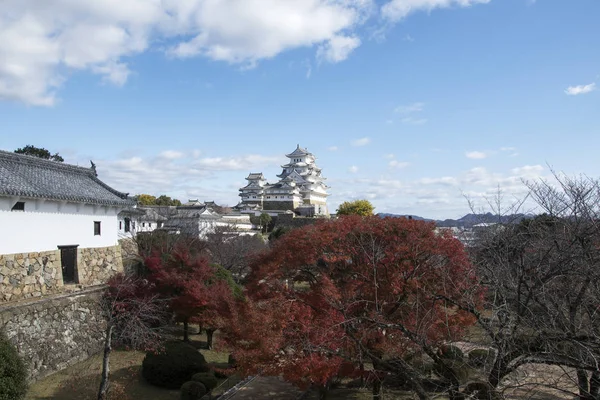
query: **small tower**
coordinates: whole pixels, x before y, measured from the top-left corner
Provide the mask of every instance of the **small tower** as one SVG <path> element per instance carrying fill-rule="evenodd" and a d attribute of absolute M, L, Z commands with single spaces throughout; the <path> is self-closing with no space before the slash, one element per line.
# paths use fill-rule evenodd
<path fill-rule="evenodd" d="M 264 188 L 267 183 L 262 173 L 250 173 L 246 179 L 249 183 L 244 187 L 239 189 L 242 204 L 252 209 L 262 209 L 264 193 Z"/>

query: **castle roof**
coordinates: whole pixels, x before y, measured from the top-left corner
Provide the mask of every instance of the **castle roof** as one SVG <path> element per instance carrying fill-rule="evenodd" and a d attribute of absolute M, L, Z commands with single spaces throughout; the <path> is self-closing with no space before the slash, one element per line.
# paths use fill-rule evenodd
<path fill-rule="evenodd" d="M 128 197 L 128 194 L 117 191 L 98 179 L 95 167 L 93 163 L 91 168 L 87 168 L 39 158 L 0 150 L 0 195 L 7 196 L 13 196 L 75 202 L 97 205 L 118 206 L 131 206 L 135 204 L 134 200 Z"/>
<path fill-rule="evenodd" d="M 257 179 L 263 180 L 265 179 L 263 173 L 262 175 L 262 171 L 261 173 L 250 173 L 247 178 L 244 179 L 251 180 L 259 180 Z"/>
<path fill-rule="evenodd" d="M 296 149 L 291 153 L 290 154 L 286 154 L 286 157 L 290 158 L 303 156 L 307 155 L 311 155 L 306 148 L 301 148 L 298 144 Z"/>

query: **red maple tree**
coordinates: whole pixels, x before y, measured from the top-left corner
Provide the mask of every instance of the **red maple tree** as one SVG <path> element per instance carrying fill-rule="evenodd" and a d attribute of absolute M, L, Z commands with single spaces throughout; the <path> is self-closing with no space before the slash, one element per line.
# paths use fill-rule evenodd
<path fill-rule="evenodd" d="M 302 386 L 314 385 L 324 388 L 336 377 L 360 373 L 363 361 L 371 363 L 375 370 L 369 373 L 376 378 L 391 372 L 400 377 L 422 398 L 428 398 L 417 372 L 401 358 L 411 352 L 424 352 L 437 360 L 436 350 L 444 343 L 456 339 L 473 320 L 471 316 L 451 306 L 448 300 L 478 302 L 481 297 L 474 271 L 460 242 L 452 237 L 434 232 L 434 224 L 408 219 L 350 216 L 292 231 L 276 242 L 271 250 L 254 260 L 247 288 L 249 299 L 231 310 L 230 324 L 222 336 L 233 349 L 239 366 L 249 373 L 283 375 L 288 380 Z"/>
<path fill-rule="evenodd" d="M 233 300 L 233 293 L 226 280 L 219 278 L 216 267 L 210 265 L 206 258 L 193 255 L 185 248 L 179 247 L 169 254 L 155 255 L 146 259 L 145 264 L 150 272 L 149 280 L 155 284 L 156 291 L 162 296 L 169 299 L 169 306 L 177 321 L 184 323 L 184 342 L 189 340 L 189 322 L 212 326 L 216 324 L 215 328 L 222 327 L 219 323 L 219 316 L 223 307 Z"/>

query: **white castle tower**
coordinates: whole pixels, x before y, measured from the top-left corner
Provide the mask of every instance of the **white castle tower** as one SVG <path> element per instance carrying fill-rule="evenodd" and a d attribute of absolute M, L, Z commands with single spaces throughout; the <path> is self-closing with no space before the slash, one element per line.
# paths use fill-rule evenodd
<path fill-rule="evenodd" d="M 288 163 L 282 166 L 282 173 L 276 176 L 281 179 L 276 184 L 267 184 L 262 173 L 251 173 L 246 179 L 250 182 L 246 186 L 240 189 L 241 203 L 236 207 L 246 210 L 283 211 L 290 210 L 305 216 L 328 216 L 327 201 L 327 191 L 328 187 L 324 182 L 326 178 L 322 177 L 321 170 L 315 163 L 316 157 L 305 148 L 299 146 L 291 153 L 286 155 L 289 159 Z"/>

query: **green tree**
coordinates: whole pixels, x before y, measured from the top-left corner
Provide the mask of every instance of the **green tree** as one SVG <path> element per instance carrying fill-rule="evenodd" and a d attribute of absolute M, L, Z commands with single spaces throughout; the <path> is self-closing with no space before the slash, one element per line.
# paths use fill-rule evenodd
<path fill-rule="evenodd" d="M 272 219 L 270 215 L 266 213 L 262 213 L 260 216 L 260 224 L 264 233 L 266 233 L 270 222 L 271 222 Z"/>
<path fill-rule="evenodd" d="M 154 196 L 147 194 L 141 194 L 137 196 L 137 201 L 139 205 L 148 206 L 152 205 L 156 205 L 157 198 Z"/>
<path fill-rule="evenodd" d="M 38 157 L 39 158 L 60 162 L 64 162 L 64 158 L 57 153 L 56 152 L 53 156 L 50 151 L 44 148 L 39 148 L 32 145 L 26 145 L 25 147 L 16 149 L 14 152 L 20 154 Z"/>
<path fill-rule="evenodd" d="M 368 200 L 354 200 L 356 201 L 346 202 L 342 203 L 337 210 L 337 215 L 350 215 L 369 216 L 373 215 L 374 207 Z"/>
<path fill-rule="evenodd" d="M 172 199 L 171 197 L 164 195 L 162 195 L 155 199 L 155 205 L 164 206 L 181 206 L 182 204 L 179 200 L 175 199 Z"/>
<path fill-rule="evenodd" d="M 25 396 L 27 389 L 27 372 L 26 367 L 23 361 L 19 356 L 15 348 L 8 339 L 4 332 L 0 332 L 0 400 L 16 400 L 21 399 Z"/>

